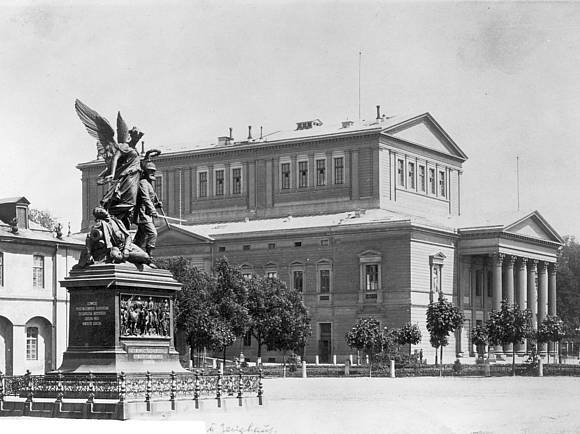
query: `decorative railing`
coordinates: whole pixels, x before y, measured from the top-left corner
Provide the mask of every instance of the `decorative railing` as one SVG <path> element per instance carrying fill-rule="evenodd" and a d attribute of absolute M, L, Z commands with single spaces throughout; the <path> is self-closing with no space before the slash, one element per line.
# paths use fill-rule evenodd
<path fill-rule="evenodd" d="M 0 401 L 9 396 L 25 398 L 30 402 L 33 398 L 84 399 L 91 403 L 95 399 L 119 400 L 119 402 L 168 400 L 185 399 L 215 399 L 255 397 L 261 402 L 263 393 L 261 371 L 256 375 L 247 375 L 240 370 L 226 374 L 206 375 L 202 371 L 161 374 L 157 373 L 131 374 L 61 374 L 32 375 L 28 370 L 25 375 L 15 376 L 4 376 L 0 371 Z"/>

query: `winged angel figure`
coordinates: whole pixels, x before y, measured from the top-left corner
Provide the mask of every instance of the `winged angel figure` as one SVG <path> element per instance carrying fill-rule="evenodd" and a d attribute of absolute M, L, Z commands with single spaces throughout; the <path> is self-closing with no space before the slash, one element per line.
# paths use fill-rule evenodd
<path fill-rule="evenodd" d="M 97 147 L 98 155 L 106 161 L 106 167 L 98 176 L 97 184 L 111 183 L 101 201 L 101 205 L 112 215 L 120 219 L 128 229 L 130 228 L 131 216 L 136 203 L 140 178 L 140 157 L 138 152 L 135 148 L 144 134 L 135 127 L 129 130 L 119 111 L 117 118 L 117 138 L 115 142 L 115 133 L 108 120 L 77 99 L 75 103 L 76 112 L 90 135 L 97 139 Z"/>
<path fill-rule="evenodd" d="M 141 179 L 141 158 L 135 147 L 144 135 L 134 126 L 130 131 L 120 113 L 117 116 L 117 141 L 114 137 L 115 132 L 107 120 L 92 109 L 77 99 L 75 103 L 76 112 L 90 135 L 97 139 L 98 155 L 103 157 L 107 166 L 98 176 L 97 184 L 110 183 L 109 187 L 101 200 L 101 205 L 93 211 L 96 223 L 91 229 L 87 238 L 87 251 L 78 264 L 81 268 L 95 262 L 122 262 L 127 261 L 139 264 L 152 262 L 150 256 L 138 246 L 132 243 L 129 231 L 134 211 L 138 198 L 139 186 Z M 149 158 L 151 151 L 145 156 Z M 158 155 L 160 151 L 153 151 Z"/>

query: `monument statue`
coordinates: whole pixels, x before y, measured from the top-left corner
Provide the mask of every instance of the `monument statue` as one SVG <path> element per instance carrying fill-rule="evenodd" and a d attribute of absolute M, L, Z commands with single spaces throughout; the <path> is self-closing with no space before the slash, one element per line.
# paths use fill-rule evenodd
<path fill-rule="evenodd" d="M 152 218 L 157 216 L 156 208 L 161 208 L 162 204 L 157 198 L 151 184 L 155 178 L 155 166 L 152 159 L 161 153 L 157 150 L 148 150 L 142 159 L 135 147 L 144 135 L 136 126 L 129 130 L 119 111 L 117 115 L 117 140 L 115 140 L 115 133 L 108 120 L 77 99 L 75 103 L 75 110 L 90 135 L 97 139 L 97 155 L 105 160 L 106 168 L 98 175 L 97 184 L 110 184 L 100 202 L 100 206 L 92 210 L 96 222 L 91 228 L 86 240 L 87 249 L 77 265 L 82 268 L 96 262 L 114 263 L 129 262 L 136 264 L 151 264 L 151 253 L 155 246 L 157 232 Z M 130 235 L 131 223 L 138 224 L 138 229 L 134 243 Z"/>

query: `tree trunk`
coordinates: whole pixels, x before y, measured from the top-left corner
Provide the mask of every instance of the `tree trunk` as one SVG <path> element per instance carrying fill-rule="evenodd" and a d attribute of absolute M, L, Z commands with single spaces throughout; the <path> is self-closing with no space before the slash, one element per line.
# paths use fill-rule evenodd
<path fill-rule="evenodd" d="M 561 351 L 561 341 L 560 339 L 557 343 L 557 347 L 558 361 L 559 364 L 562 364 Z"/>
<path fill-rule="evenodd" d="M 440 347 L 440 364 L 443 365 L 443 348 L 444 348 L 442 344 Z"/>
<path fill-rule="evenodd" d="M 515 352 L 516 354 L 515 348 L 516 344 L 514 341 L 512 344 L 512 376 L 516 376 L 515 363 Z"/>
<path fill-rule="evenodd" d="M 435 354 L 435 366 L 438 366 L 438 353 L 439 347 L 436 347 Z"/>
<path fill-rule="evenodd" d="M 223 350 L 223 362 L 224 368 L 225 370 L 226 360 L 226 348 L 228 347 L 224 347 Z"/>
<path fill-rule="evenodd" d="M 369 354 L 369 378 L 372 378 L 372 354 Z"/>

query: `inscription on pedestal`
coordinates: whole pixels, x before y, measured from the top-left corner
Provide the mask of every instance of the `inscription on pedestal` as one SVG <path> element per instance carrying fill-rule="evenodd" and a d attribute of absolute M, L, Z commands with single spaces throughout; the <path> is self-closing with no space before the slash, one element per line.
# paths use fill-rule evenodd
<path fill-rule="evenodd" d="M 160 360 L 164 359 L 168 357 L 168 348 L 141 347 L 128 347 L 127 352 L 130 358 L 137 360 Z"/>
<path fill-rule="evenodd" d="M 110 335 L 114 331 L 115 323 L 114 304 L 112 304 L 114 297 L 111 293 L 108 297 L 101 294 L 74 294 L 71 298 L 71 312 L 70 343 L 74 346 L 95 346 L 112 345 L 115 337 Z"/>

